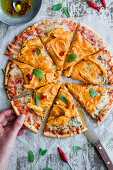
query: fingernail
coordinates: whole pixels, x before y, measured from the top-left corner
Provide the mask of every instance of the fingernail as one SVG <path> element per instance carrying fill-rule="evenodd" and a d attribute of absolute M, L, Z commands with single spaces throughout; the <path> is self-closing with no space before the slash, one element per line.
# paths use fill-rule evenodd
<path fill-rule="evenodd" d="M 20 120 L 23 121 L 24 121 L 25 117 L 25 115 L 23 114 L 20 115 Z"/>

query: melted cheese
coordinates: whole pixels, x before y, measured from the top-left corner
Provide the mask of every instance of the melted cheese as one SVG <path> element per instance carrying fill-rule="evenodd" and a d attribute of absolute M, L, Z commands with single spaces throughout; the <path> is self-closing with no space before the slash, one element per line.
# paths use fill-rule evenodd
<path fill-rule="evenodd" d="M 53 63 L 50 57 L 47 55 L 43 45 L 42 44 L 39 38 L 40 37 L 29 40 L 24 41 L 22 45 L 21 50 L 19 52 L 17 60 L 18 58 L 18 60 L 30 65 L 36 68 L 38 67 L 39 68 L 49 72 L 53 72 Z M 37 56 L 36 52 L 39 48 L 40 52 L 39 56 L 38 54 Z"/>
<path fill-rule="evenodd" d="M 68 87 L 70 91 L 74 96 L 82 105 L 90 114 L 94 114 L 96 112 L 98 104 L 100 104 L 103 100 L 105 97 L 106 91 L 107 90 L 103 88 L 98 86 L 89 85 L 83 86 L 79 84 L 67 84 Z M 90 92 L 89 94 L 89 89 L 92 88 L 96 91 L 96 95 L 95 98 L 91 97 Z"/>
<path fill-rule="evenodd" d="M 43 37 L 41 37 L 42 40 L 51 56 L 53 60 L 56 65 L 58 70 L 62 70 L 63 66 L 67 51 L 68 51 L 72 37 L 73 33 L 68 31 L 64 31 L 64 29 L 62 28 L 58 28 L 54 29 L 50 32 L 49 33 L 47 36 Z M 63 53 L 63 54 L 60 53 L 64 52 Z"/>
<path fill-rule="evenodd" d="M 58 80 L 61 73 L 60 72 L 50 73 L 42 71 L 44 76 L 44 78 L 40 78 L 32 73 L 34 72 L 33 71 L 34 67 L 32 67 L 26 64 L 21 63 L 14 61 L 14 62 L 19 68 L 22 72 L 24 77 L 24 88 L 27 89 L 29 88 L 34 89 L 37 87 L 39 87 L 52 82 L 56 82 Z M 31 81 L 29 81 L 27 75 L 28 73 L 32 75 L 32 77 Z"/>
<path fill-rule="evenodd" d="M 32 96 L 30 100 L 30 101 L 31 102 L 26 105 L 33 110 L 34 110 L 34 111 L 38 116 L 43 117 L 43 116 L 45 117 L 47 112 L 50 108 L 53 102 L 54 98 L 56 95 L 60 86 L 60 84 L 55 84 L 51 83 L 53 84 L 49 84 L 43 87 L 38 90 L 35 90 L 35 92 Z M 37 107 L 35 99 L 35 94 L 37 94 L 39 98 L 39 106 Z M 42 96 L 48 96 L 44 99 L 41 99 Z"/>
<path fill-rule="evenodd" d="M 78 63 L 79 61 L 95 52 L 95 49 L 94 49 L 92 44 L 85 39 L 84 40 L 81 34 L 77 32 L 75 36 L 69 51 L 66 57 L 66 61 L 64 65 L 64 67 L 65 73 L 64 71 L 64 76 L 70 75 L 72 70 L 72 67 Z M 72 62 L 68 62 L 68 59 L 70 54 L 76 54 L 78 55 L 77 59 Z"/>
<path fill-rule="evenodd" d="M 49 118 L 48 117 L 47 127 L 53 126 L 57 126 L 66 125 L 68 122 L 70 118 L 76 118 L 78 119 L 79 117 L 78 112 L 74 104 L 73 98 L 70 93 L 69 93 L 67 88 L 66 88 L 63 84 L 60 89 L 56 100 L 54 105 L 53 106 L 52 110 L 51 110 Z M 69 103 L 67 107 L 67 104 L 65 103 L 60 99 L 61 95 L 64 95 L 67 99 Z"/>

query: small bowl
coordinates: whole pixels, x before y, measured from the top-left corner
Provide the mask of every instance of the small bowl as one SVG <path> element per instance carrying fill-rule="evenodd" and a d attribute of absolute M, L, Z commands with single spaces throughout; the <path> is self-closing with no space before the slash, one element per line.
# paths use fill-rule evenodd
<path fill-rule="evenodd" d="M 33 6 L 30 12 L 24 16 L 22 17 L 12 17 L 6 14 L 2 9 L 1 4 L 0 5 L 0 21 L 1 21 L 6 24 L 11 25 L 20 25 L 30 21 L 31 20 L 36 16 L 39 11 L 39 10 L 41 6 L 42 0 L 34 0 L 33 2 Z"/>

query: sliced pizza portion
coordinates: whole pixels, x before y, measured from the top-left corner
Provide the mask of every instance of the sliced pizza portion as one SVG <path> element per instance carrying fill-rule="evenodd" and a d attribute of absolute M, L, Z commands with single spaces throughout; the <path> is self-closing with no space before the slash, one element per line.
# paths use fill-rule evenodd
<path fill-rule="evenodd" d="M 101 84 L 108 85 L 113 85 L 113 62 L 112 58 L 113 58 L 110 54 L 110 53 L 107 49 L 103 49 L 95 54 L 87 57 L 86 59 L 85 57 L 85 61 L 83 61 L 74 66 L 71 76 L 71 78 L 79 80 L 84 82 L 87 83 Z"/>
<path fill-rule="evenodd" d="M 35 133 L 39 133 L 38 132 L 50 108 L 51 107 L 55 97 L 57 94 L 58 90 L 60 86 L 60 84 L 55 84 L 51 83 L 51 84 L 46 85 L 37 90 L 35 90 L 33 94 L 24 96 L 24 97 L 19 98 L 12 101 L 11 100 L 11 104 L 17 116 L 19 116 L 21 114 L 25 114 L 26 116 L 24 123 L 25 126 L 29 129 Z"/>
<path fill-rule="evenodd" d="M 63 85 L 61 85 L 61 87 L 58 93 L 58 95 L 56 99 L 50 112 L 49 119 L 48 117 L 48 122 L 46 123 L 46 127 L 44 132 L 44 136 L 52 137 L 57 138 L 64 138 L 77 135 L 78 134 L 83 132 L 87 129 L 85 124 L 82 121 L 79 115 L 79 113 L 74 103 L 73 97 L 72 96 L 69 92 L 67 88 Z"/>
<path fill-rule="evenodd" d="M 45 20 L 40 22 L 36 24 L 35 25 L 37 32 L 39 35 L 47 50 L 50 53 L 51 57 L 56 65 L 57 69 L 62 71 L 65 58 L 71 42 L 73 35 L 74 32 L 77 24 L 76 21 L 74 21 L 67 19 L 48 19 L 50 20 Z"/>
<path fill-rule="evenodd" d="M 17 59 L 17 60 L 32 66 L 36 68 L 42 69 L 49 72 L 54 72 L 56 69 L 56 67 L 52 60 L 47 54 L 45 49 L 40 39 L 37 34 L 34 26 L 33 26 L 29 28 L 21 34 L 15 38 L 15 40 L 10 44 L 9 44 L 7 52 L 6 50 L 6 55 L 13 58 Z"/>
<path fill-rule="evenodd" d="M 92 54 L 93 54 L 107 46 L 106 44 L 99 34 L 98 34 L 91 28 L 82 23 L 79 23 L 76 33 L 69 50 L 66 56 L 66 59 L 64 65 L 64 71 L 63 75 L 66 77 L 70 77 L 72 71 L 74 66 L 81 60 L 86 57 Z"/>
<path fill-rule="evenodd" d="M 89 114 L 96 122 L 98 124 L 99 124 L 106 118 L 113 106 L 113 90 L 104 88 L 102 87 L 91 85 L 72 84 L 70 84 L 68 83 L 67 86 L 69 90 L 74 96 L 81 104 L 86 110 Z"/>
<path fill-rule="evenodd" d="M 17 62 L 13 60 L 10 60 L 8 64 L 6 69 L 5 80 L 5 85 L 7 94 L 10 99 L 15 97 L 29 90 L 30 89 L 34 89 L 40 87 L 49 83 L 55 82 L 59 79 L 60 73 L 60 72 L 46 72 L 42 70 L 37 68 L 36 70 L 35 68 L 23 63 Z"/>

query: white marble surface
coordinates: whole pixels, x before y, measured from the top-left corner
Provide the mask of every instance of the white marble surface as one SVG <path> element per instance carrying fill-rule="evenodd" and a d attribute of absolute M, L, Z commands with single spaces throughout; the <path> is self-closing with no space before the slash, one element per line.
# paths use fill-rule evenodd
<path fill-rule="evenodd" d="M 76 139 L 72 138 L 72 145 L 68 146 L 67 140 L 66 143 L 64 141 L 64 150 L 69 150 L 66 153 L 73 168 L 73 170 L 105 170 L 106 168 L 103 163 L 101 159 L 98 155 L 94 148 L 91 144 L 87 142 L 87 140 L 83 134 L 80 134 Z M 107 26 L 111 28 L 112 31 L 113 29 L 113 2 L 110 0 L 106 0 L 107 4 L 107 9 L 105 10 L 102 6 L 100 14 L 99 13 L 91 8 L 89 8 L 85 0 L 67 0 L 64 5 L 68 5 L 71 16 L 71 18 L 76 19 L 76 17 L 81 17 L 86 16 L 91 17 L 89 16 L 93 14 L 96 16 L 100 16 L 105 22 Z M 10 165 L 9 166 L 9 170 L 28 170 L 30 169 L 30 165 L 27 160 L 27 154 L 28 150 L 32 149 L 37 157 L 38 150 L 39 148 L 37 143 L 37 148 L 36 146 L 35 148 L 36 144 L 32 143 L 32 147 L 27 144 L 31 144 L 31 139 L 32 137 L 36 138 L 36 135 L 31 133 L 32 132 L 28 132 L 25 137 L 25 140 L 23 141 L 24 138 L 19 137 L 16 143 L 15 150 L 11 159 Z M 56 148 L 54 148 L 52 153 L 51 153 L 47 155 L 41 160 L 39 162 L 36 169 L 40 170 L 46 167 L 52 168 L 54 170 L 69 170 L 70 168 L 63 162 L 59 159 L 59 156 Z M 51 9 L 52 6 L 57 3 L 62 1 L 47 0 L 43 0 L 41 8 L 39 12 L 38 17 L 39 19 L 43 17 L 43 19 L 49 17 L 49 18 L 56 17 L 65 17 L 65 16 L 62 12 L 62 10 L 58 12 L 53 12 Z M 104 136 L 102 136 L 102 142 L 104 146 L 107 150 L 110 155 L 113 155 L 113 133 L 109 132 L 108 137 L 107 139 L 104 139 Z M 15 28 L 2 23 L 0 23 L 0 43 L 2 44 L 4 38 L 8 30 Z M 86 148 L 86 151 L 73 151 L 73 145 L 75 144 Z M 1 109 L 10 107 L 10 105 L 6 103 L 6 106 L 4 107 L 1 106 L 0 111 Z M 100 0 L 93 1 L 95 2 L 101 6 Z M 37 142 L 38 144 L 40 141 L 40 147 L 41 145 L 42 147 L 41 142 L 40 140 L 39 142 L 37 137 Z M 84 145 L 80 140 L 85 140 Z M 107 136 L 106 131 L 105 130 L 105 136 Z M 15 158 L 15 155 L 19 156 Z M 111 36 L 113 37 L 113 33 Z M 2 89 L 0 88 L 0 90 L 4 90 Z M 20 150 L 19 152 L 19 148 L 21 148 Z M 36 142 L 36 140 L 33 141 Z M 12 34 L 13 36 L 13 31 Z M 111 118 L 113 117 L 112 115 Z"/>

